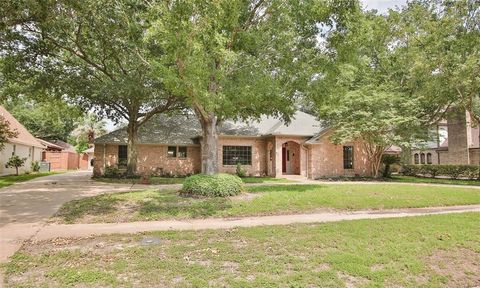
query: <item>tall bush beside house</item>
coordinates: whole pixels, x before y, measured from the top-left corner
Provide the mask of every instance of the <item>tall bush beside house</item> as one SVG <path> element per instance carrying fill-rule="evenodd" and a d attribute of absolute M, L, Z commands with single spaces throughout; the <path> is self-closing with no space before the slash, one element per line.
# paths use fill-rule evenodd
<path fill-rule="evenodd" d="M 31 168 L 32 172 L 39 172 L 40 170 L 40 165 L 39 161 L 33 161 L 31 164 Z"/>
<path fill-rule="evenodd" d="M 383 155 L 382 158 L 382 162 L 384 165 L 383 173 L 383 177 L 390 177 L 391 175 L 391 165 L 396 164 L 400 162 L 400 157 L 396 155 Z"/>
<path fill-rule="evenodd" d="M 208 174 L 199 174 L 191 176 L 185 179 L 182 190 L 182 194 L 192 196 L 219 197 L 225 197 L 237 195 L 241 193 L 243 189 L 243 183 L 241 179 L 235 175 L 225 174 L 219 173 L 221 174 L 206 175 Z"/>
<path fill-rule="evenodd" d="M 28 158 L 20 158 L 19 156 L 15 155 L 11 157 L 10 157 L 8 161 L 5 166 L 7 168 L 14 168 L 16 169 L 16 173 L 15 175 L 19 176 L 19 172 L 18 169 L 24 165 L 27 159 Z"/>

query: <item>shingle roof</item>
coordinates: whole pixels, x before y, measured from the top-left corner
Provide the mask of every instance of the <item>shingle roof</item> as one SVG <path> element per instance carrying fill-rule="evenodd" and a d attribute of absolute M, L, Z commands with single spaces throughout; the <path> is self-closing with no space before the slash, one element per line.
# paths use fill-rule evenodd
<path fill-rule="evenodd" d="M 8 139 L 10 142 L 24 145 L 28 146 L 32 146 L 40 148 L 45 148 L 28 130 L 9 113 L 4 107 L 0 105 L 0 114 L 5 120 L 9 122 L 10 128 L 17 131 L 18 133 L 17 137 Z"/>
<path fill-rule="evenodd" d="M 154 144 L 177 145 L 186 145 L 199 144 L 193 139 L 200 135 L 201 129 L 198 120 L 192 115 L 187 116 L 183 115 L 175 116 L 157 115 L 144 124 L 138 131 L 139 144 Z M 95 139 L 94 144 L 108 143 L 126 144 L 128 139 L 127 134 L 127 128 L 124 127 Z"/>
<path fill-rule="evenodd" d="M 52 148 L 60 150 L 63 150 L 64 148 L 60 146 L 55 144 L 39 138 L 36 139 L 40 142 L 40 143 L 48 148 Z"/>
<path fill-rule="evenodd" d="M 245 121 L 226 121 L 219 126 L 219 135 L 251 136 L 282 135 L 293 135 L 311 137 L 320 131 L 324 129 L 314 116 L 308 114 L 297 110 L 288 126 L 281 120 L 271 117 L 263 117 L 259 120 Z M 189 145 L 198 144 L 198 139 L 201 135 L 201 128 L 200 124 L 194 115 L 181 115 L 174 116 L 158 115 L 146 123 L 139 129 L 139 144 Z M 98 138 L 93 141 L 98 144 L 106 143 L 127 144 L 127 133 L 126 128 L 122 128 Z"/>
<path fill-rule="evenodd" d="M 250 136 L 273 135 L 290 135 L 311 137 L 317 134 L 323 128 L 315 116 L 299 111 L 297 111 L 293 116 L 291 122 L 287 124 L 281 120 L 272 117 L 264 116 L 258 120 L 246 121 L 225 121 L 219 129 L 219 133 L 225 135 L 239 135 Z"/>

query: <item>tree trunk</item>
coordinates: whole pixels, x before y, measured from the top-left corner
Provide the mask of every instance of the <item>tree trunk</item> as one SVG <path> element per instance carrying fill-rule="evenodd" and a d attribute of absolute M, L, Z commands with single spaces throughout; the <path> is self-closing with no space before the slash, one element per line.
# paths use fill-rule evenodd
<path fill-rule="evenodd" d="M 137 154 L 138 132 L 139 126 L 136 120 L 129 120 L 128 126 L 127 129 L 128 133 L 127 150 L 127 170 L 126 172 L 127 176 L 132 176 L 136 174 L 137 170 L 138 152 Z"/>
<path fill-rule="evenodd" d="M 218 154 L 217 150 L 218 144 L 217 121 L 217 117 L 211 113 L 207 118 L 203 117 L 199 117 L 200 122 L 202 127 L 203 135 L 201 144 L 202 164 L 202 173 L 211 175 L 212 174 L 218 173 Z"/>
<path fill-rule="evenodd" d="M 411 154 L 412 156 L 412 149 L 409 147 L 405 146 L 401 146 L 401 154 L 400 152 L 401 158 L 401 163 L 403 164 L 407 164 L 407 165 L 412 163 Z"/>
<path fill-rule="evenodd" d="M 382 163 L 382 161 L 381 163 L 383 153 L 385 149 L 384 147 L 381 147 L 371 143 L 366 143 L 367 156 L 370 162 L 372 176 L 375 178 L 379 178 L 380 176 L 379 170 Z"/>
<path fill-rule="evenodd" d="M 479 137 L 478 141 L 479 147 L 478 147 L 479 149 L 480 150 L 480 119 L 478 119 L 477 122 L 477 128 L 479 131 L 479 135 L 478 139 Z M 478 166 L 479 164 L 479 170 L 480 168 L 480 155 L 478 155 L 478 159 L 479 161 Z M 479 174 L 479 178 L 480 180 L 480 176 Z M 479 152 L 480 154 L 480 152 L 479 150 Z"/>
<path fill-rule="evenodd" d="M 15 167 L 16 171 L 16 176 L 19 176 L 19 172 L 18 168 L 20 167 L 17 166 Z"/>

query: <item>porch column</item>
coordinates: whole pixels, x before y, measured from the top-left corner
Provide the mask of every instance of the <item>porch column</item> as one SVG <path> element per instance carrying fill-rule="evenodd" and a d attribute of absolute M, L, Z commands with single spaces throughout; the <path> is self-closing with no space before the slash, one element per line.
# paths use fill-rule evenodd
<path fill-rule="evenodd" d="M 275 157 L 274 161 L 275 165 L 275 177 L 280 177 L 283 175 L 282 168 L 282 141 L 276 137 L 275 138 Z"/>

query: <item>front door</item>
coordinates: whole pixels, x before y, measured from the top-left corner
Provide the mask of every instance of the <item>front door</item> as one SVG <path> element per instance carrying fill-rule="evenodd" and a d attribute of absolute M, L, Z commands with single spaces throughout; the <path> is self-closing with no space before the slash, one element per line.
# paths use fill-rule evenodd
<path fill-rule="evenodd" d="M 290 147 L 282 147 L 282 173 L 285 174 L 293 174 L 292 152 L 294 152 L 288 148 Z"/>
<path fill-rule="evenodd" d="M 292 163 L 292 152 L 291 150 L 287 148 L 286 155 L 286 174 L 293 174 Z"/>

